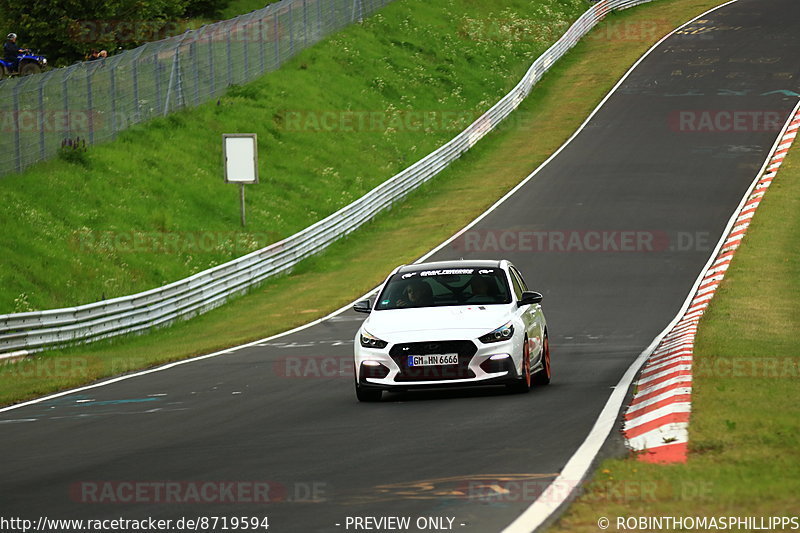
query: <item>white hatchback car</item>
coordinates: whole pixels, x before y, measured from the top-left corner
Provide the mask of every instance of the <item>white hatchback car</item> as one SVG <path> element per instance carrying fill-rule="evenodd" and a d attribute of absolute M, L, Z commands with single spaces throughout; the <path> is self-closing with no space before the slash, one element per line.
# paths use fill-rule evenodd
<path fill-rule="evenodd" d="M 404 390 L 430 387 L 488 385 L 503 384 L 525 393 L 532 385 L 547 385 L 551 379 L 550 356 L 546 321 L 541 308 L 542 294 L 528 290 L 520 272 L 508 261 L 467 261 L 466 260 L 406 265 L 396 268 L 381 287 L 376 300 L 364 300 L 354 304 L 354 310 L 370 314 L 356 333 L 354 355 L 356 396 L 361 401 L 379 401 L 384 390 Z"/>

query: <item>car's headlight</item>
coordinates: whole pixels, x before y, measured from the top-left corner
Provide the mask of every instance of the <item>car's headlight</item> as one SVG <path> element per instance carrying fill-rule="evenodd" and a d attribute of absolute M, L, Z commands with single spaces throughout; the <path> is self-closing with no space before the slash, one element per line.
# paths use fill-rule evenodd
<path fill-rule="evenodd" d="M 478 340 L 483 343 L 492 343 L 504 341 L 511 339 L 515 329 L 510 321 L 502 326 L 478 338 Z"/>
<path fill-rule="evenodd" d="M 382 349 L 386 347 L 388 343 L 372 335 L 366 331 L 363 331 L 360 336 L 360 343 L 362 347 L 371 348 Z"/>

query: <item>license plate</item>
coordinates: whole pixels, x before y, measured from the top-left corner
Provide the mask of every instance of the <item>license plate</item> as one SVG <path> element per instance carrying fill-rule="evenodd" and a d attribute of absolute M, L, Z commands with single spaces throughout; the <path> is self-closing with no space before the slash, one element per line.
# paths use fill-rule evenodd
<path fill-rule="evenodd" d="M 421 366 L 430 366 L 453 365 L 458 365 L 458 354 L 453 353 L 451 354 L 421 355 L 412 355 L 408 356 L 407 363 L 408 367 Z"/>

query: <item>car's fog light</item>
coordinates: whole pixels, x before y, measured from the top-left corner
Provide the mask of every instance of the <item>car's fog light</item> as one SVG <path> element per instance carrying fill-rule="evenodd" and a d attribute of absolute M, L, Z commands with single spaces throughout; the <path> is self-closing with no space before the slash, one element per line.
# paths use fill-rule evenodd
<path fill-rule="evenodd" d="M 509 354 L 495 354 L 486 359 L 480 366 L 483 371 L 487 373 L 495 373 L 507 371 L 511 371 L 513 365 L 513 361 Z"/>
<path fill-rule="evenodd" d="M 361 362 L 361 370 L 360 374 L 362 378 L 367 378 L 384 379 L 389 373 L 389 369 L 380 362 L 371 360 Z"/>

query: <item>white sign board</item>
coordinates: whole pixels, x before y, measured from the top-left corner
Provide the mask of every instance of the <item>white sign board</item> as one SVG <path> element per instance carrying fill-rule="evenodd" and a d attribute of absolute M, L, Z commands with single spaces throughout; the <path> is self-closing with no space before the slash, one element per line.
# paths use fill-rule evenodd
<path fill-rule="evenodd" d="M 225 181 L 235 183 L 258 183 L 257 152 L 257 141 L 256 134 L 223 134 L 223 152 L 225 175 Z"/>

